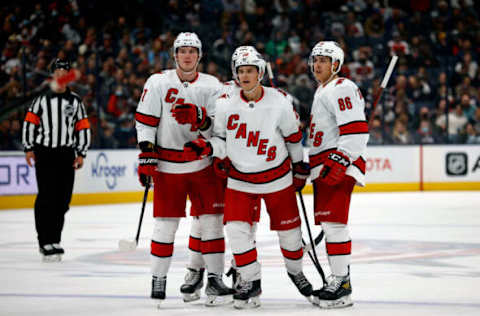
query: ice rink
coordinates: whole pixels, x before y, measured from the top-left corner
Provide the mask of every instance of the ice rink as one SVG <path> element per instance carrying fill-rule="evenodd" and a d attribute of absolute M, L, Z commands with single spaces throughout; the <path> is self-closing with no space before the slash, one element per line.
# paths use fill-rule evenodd
<path fill-rule="evenodd" d="M 262 268 L 262 306 L 255 310 L 237 311 L 231 306 L 208 308 L 203 306 L 204 294 L 200 303 L 184 304 L 178 290 L 182 283 L 188 258 L 187 249 L 187 237 L 189 233 L 189 219 L 182 220 L 175 244 L 174 256 L 167 283 L 167 299 L 158 310 L 149 298 L 151 277 L 149 266 L 149 242 L 153 224 L 151 202 L 147 206 L 139 247 L 134 252 L 119 252 L 118 239 L 134 239 L 141 203 L 119 205 L 75 206 L 67 213 L 62 244 L 67 251 L 61 263 L 42 263 L 38 251 L 32 210 L 0 210 L 0 315 L 115 315 L 231 315 L 313 315 L 403 315 L 480 315 L 480 198 L 480 192 L 428 192 L 423 193 L 366 193 L 353 195 L 350 217 L 353 251 L 351 273 L 354 304 L 352 308 L 337 310 L 322 310 L 312 305 L 298 293 L 285 272 L 276 234 L 269 231 L 267 213 L 262 209 L 262 219 L 258 230 L 257 247 Z M 321 285 L 320 277 L 306 255 L 304 272 L 317 289 Z M 324 268 L 328 273 L 323 242 L 317 249 Z M 304 195 L 310 217 L 312 212 L 312 195 Z M 227 262 L 232 259 L 227 239 Z M 319 228 L 313 227 L 314 235 L 318 234 Z M 304 239 L 308 238 L 304 229 Z M 229 285 L 230 279 L 224 278 Z"/>

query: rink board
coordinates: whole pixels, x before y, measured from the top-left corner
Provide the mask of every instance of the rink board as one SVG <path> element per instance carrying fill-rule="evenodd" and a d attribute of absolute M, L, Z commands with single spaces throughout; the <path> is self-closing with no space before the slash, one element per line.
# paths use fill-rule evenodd
<path fill-rule="evenodd" d="M 427 146 L 372 146 L 368 148 L 366 158 L 366 187 L 356 187 L 354 192 L 386 192 L 436 190 L 480 190 L 480 146 L 466 145 L 431 145 Z M 76 173 L 74 192 L 71 205 L 100 204 L 134 202 L 141 201 L 143 194 L 143 189 L 140 185 L 137 178 L 138 159 L 138 150 L 130 149 L 126 150 L 89 150 L 84 167 Z M 1 152 L 0 157 L 0 209 L 17 208 L 29 208 L 33 206 L 37 188 L 34 168 L 28 166 L 25 161 L 23 152 Z M 304 191 L 305 195 L 313 192 L 311 185 L 307 185 Z"/>

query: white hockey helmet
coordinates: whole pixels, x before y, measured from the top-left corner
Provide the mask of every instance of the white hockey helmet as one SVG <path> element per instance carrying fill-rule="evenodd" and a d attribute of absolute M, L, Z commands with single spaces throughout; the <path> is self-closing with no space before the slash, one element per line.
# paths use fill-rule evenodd
<path fill-rule="evenodd" d="M 314 56 L 326 56 L 331 58 L 332 66 L 332 73 L 333 75 L 337 74 L 340 70 L 344 62 L 344 53 L 342 49 L 338 43 L 334 41 L 321 41 L 316 44 L 313 48 L 309 58 L 309 65 L 313 74 L 314 70 Z M 334 64 L 337 60 L 339 63 L 338 68 L 334 71 Z"/>
<path fill-rule="evenodd" d="M 258 51 L 252 46 L 240 46 L 238 47 L 237 47 L 232 55 L 231 60 L 231 69 L 234 80 L 238 80 L 238 76 L 236 74 L 235 67 L 235 63 L 238 58 L 244 53 L 249 52 L 247 53 L 258 54 Z"/>
<path fill-rule="evenodd" d="M 199 60 L 201 59 L 202 55 L 202 44 L 199 38 L 196 33 L 190 32 L 181 32 L 176 38 L 173 45 L 174 55 L 176 58 L 176 54 L 179 47 L 194 47 L 198 49 L 199 56 Z"/>
<path fill-rule="evenodd" d="M 259 83 L 263 78 L 265 71 L 266 63 L 262 56 L 255 50 L 255 52 L 251 51 L 240 52 L 235 60 L 232 59 L 233 65 L 233 74 L 234 78 L 238 78 L 238 68 L 241 66 L 253 66 L 257 67 L 258 71 L 258 77 Z"/>

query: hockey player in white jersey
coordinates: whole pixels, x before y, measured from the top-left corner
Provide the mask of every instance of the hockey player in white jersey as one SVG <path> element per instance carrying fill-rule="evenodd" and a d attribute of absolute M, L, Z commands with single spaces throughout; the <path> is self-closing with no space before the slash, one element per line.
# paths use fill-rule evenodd
<path fill-rule="evenodd" d="M 138 141 L 141 151 L 138 170 L 141 183 L 145 185 L 152 177 L 154 184 L 154 214 L 155 220 L 151 246 L 152 278 L 152 299 L 165 300 L 166 277 L 172 260 L 174 239 L 181 217 L 185 216 L 186 199 L 188 195 L 192 204 L 190 214 L 193 218 L 189 242 L 190 260 L 185 282 L 180 288 L 186 302 L 197 300 L 202 287 L 205 267 L 208 272 L 207 286 L 205 291 L 208 297 L 205 304 L 212 305 L 227 302 L 232 299 L 233 290 L 225 286 L 222 280 L 225 245 L 223 227 L 224 189 L 219 178 L 215 176 L 210 157 L 199 160 L 183 150 L 183 145 L 201 136 L 208 137 L 211 132 L 216 100 L 223 90 L 223 86 L 215 77 L 197 72 L 197 66 L 202 55 L 202 44 L 195 33 L 180 33 L 175 40 L 173 50 L 177 68 L 150 76 L 145 85 L 136 113 L 136 124 Z"/>
<path fill-rule="evenodd" d="M 264 199 L 270 218 L 270 228 L 277 231 L 281 250 L 289 276 L 303 296 L 310 297 L 312 290 L 312 286 L 303 274 L 302 261 L 303 257 L 302 238 L 300 226 L 301 222 L 292 179 L 292 163 L 294 170 L 303 159 L 302 136 L 292 104 L 276 89 L 262 86 L 260 82 L 265 72 L 265 63 L 259 54 L 246 52 L 236 61 L 234 70 L 242 89 L 231 95 L 217 100 L 213 136 L 210 141 L 198 139 L 185 145 L 185 152 L 189 149 L 200 158 L 212 155 L 221 159 L 228 157 L 231 162 L 225 196 L 225 209 L 224 220 L 232 251 L 240 277 L 234 298 L 234 307 L 241 309 L 260 306 L 261 288 L 261 268 L 257 258 L 256 245 L 251 233 L 251 229 L 255 214 L 252 209 L 260 200 Z"/>
<path fill-rule="evenodd" d="M 368 125 L 364 114 L 365 103 L 360 90 L 351 80 L 337 76 L 344 62 L 344 52 L 336 42 L 327 41 L 317 43 L 312 50 L 309 62 L 312 72 L 320 86 L 315 93 L 311 113 L 308 141 L 311 176 L 314 188 L 314 206 L 315 224 L 320 225 L 325 233 L 327 255 L 332 273 L 328 286 L 314 292 L 314 302 L 324 308 L 335 308 L 353 305 L 351 298 L 350 270 L 351 240 L 348 227 L 348 221 L 350 198 L 355 184 L 363 186 L 365 182 L 365 161 L 362 156 L 365 152 L 368 139 Z"/>

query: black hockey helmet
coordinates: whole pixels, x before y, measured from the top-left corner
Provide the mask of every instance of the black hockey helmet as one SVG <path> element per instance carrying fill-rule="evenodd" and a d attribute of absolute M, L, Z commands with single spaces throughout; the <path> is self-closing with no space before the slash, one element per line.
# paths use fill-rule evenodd
<path fill-rule="evenodd" d="M 60 69 L 61 68 L 67 70 L 67 71 L 71 69 L 70 61 L 63 59 L 58 58 L 53 62 L 52 63 L 50 69 L 51 73 L 53 73 L 56 69 Z"/>

